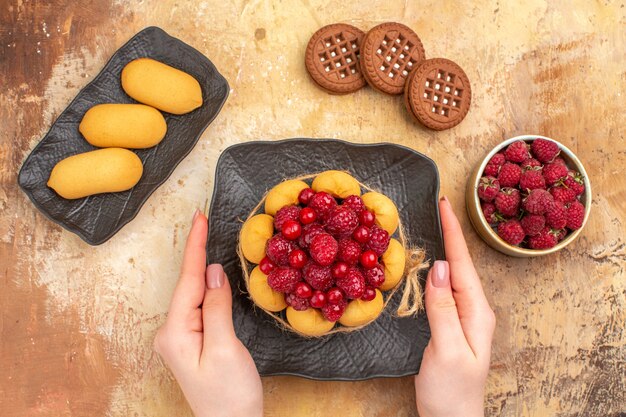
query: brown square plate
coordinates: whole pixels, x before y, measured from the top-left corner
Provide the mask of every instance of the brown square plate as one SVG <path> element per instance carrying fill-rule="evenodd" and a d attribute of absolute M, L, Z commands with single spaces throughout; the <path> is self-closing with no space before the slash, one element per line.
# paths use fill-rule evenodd
<path fill-rule="evenodd" d="M 81 90 L 75 98 L 56 120 L 49 131 L 27 158 L 20 171 L 18 181 L 20 186 L 38 209 L 53 221 L 78 235 L 89 244 L 98 245 L 106 241 L 135 217 L 147 199 L 171 174 L 175 168 L 194 147 L 202 133 L 220 111 L 229 93 L 228 83 L 211 62 L 200 52 L 156 27 L 148 27 L 137 34 L 116 52 L 95 79 Z M 74 200 L 65 200 L 46 185 L 53 166 L 66 157 L 96 149 L 83 138 L 78 129 L 81 120 L 86 111 L 96 104 L 109 103 L 135 103 L 121 88 L 120 75 L 123 68 L 128 62 L 141 57 L 148 57 L 185 71 L 198 80 L 202 89 L 204 103 L 201 107 L 185 115 L 164 114 L 168 129 L 165 138 L 155 147 L 134 151 L 144 163 L 144 174 L 135 187 L 125 192 L 100 194 Z"/>
<path fill-rule="evenodd" d="M 439 177 L 436 165 L 427 157 L 406 147 L 390 144 L 359 145 L 337 140 L 311 139 L 288 139 L 274 142 L 270 141 L 252 142 L 231 146 L 222 153 L 217 164 L 210 214 L 207 258 L 210 263 L 222 263 L 229 277 L 233 291 L 233 318 L 237 335 L 249 350 L 261 375 L 293 375 L 322 380 L 358 380 L 379 377 L 397 377 L 416 374 L 419 370 L 424 349 L 430 338 L 430 330 L 425 312 L 413 318 L 399 318 L 394 316 L 400 297 L 399 291 L 379 318 L 367 327 L 351 333 L 339 333 L 315 339 L 308 339 L 280 329 L 270 317 L 259 309 L 255 309 L 245 292 L 240 263 L 236 251 L 238 236 L 242 223 L 251 209 L 255 207 L 266 191 L 284 179 L 331 169 L 349 170 L 359 181 L 379 190 L 392 199 L 398 207 L 409 241 L 424 248 L 430 261 L 445 258 L 438 208 Z"/>

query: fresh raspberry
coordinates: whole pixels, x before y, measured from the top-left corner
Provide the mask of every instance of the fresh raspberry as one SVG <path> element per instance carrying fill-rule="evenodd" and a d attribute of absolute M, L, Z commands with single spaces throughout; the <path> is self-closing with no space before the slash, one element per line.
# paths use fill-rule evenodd
<path fill-rule="evenodd" d="M 351 299 L 356 299 L 360 298 L 363 294 L 365 287 L 365 279 L 363 275 L 358 268 L 352 268 L 349 269 L 349 270 L 345 277 L 337 279 L 336 284 L 341 290 L 343 290 L 347 297 Z"/>
<path fill-rule="evenodd" d="M 567 233 L 566 229 L 560 229 L 555 231 L 557 239 L 558 242 L 562 241 L 567 235 Z"/>
<path fill-rule="evenodd" d="M 326 231 L 336 237 L 341 238 L 350 236 L 359 225 L 358 217 L 353 210 L 348 207 L 338 206 L 333 209 L 326 220 L 325 225 Z"/>
<path fill-rule="evenodd" d="M 508 243 L 512 245 L 518 245 L 523 241 L 525 237 L 525 233 L 519 221 L 512 219 L 498 225 L 497 232 L 500 237 Z"/>
<path fill-rule="evenodd" d="M 352 239 L 347 238 L 345 239 L 341 239 L 338 243 L 339 248 L 338 255 L 338 259 L 349 264 L 356 264 L 359 260 L 362 250 L 361 245 L 357 242 Z"/>
<path fill-rule="evenodd" d="M 489 160 L 488 164 L 491 164 L 496 165 L 500 167 L 505 163 L 506 159 L 504 153 L 500 152 L 498 153 L 497 153 Z"/>
<path fill-rule="evenodd" d="M 504 155 L 507 161 L 516 163 L 520 163 L 530 157 L 528 145 L 523 141 L 519 140 L 512 143 L 508 146 L 504 152 Z"/>
<path fill-rule="evenodd" d="M 566 217 L 567 210 L 565 206 L 562 202 L 557 200 L 553 200 L 553 201 L 547 208 L 545 214 L 546 221 L 546 225 L 553 229 L 562 229 L 566 226 L 567 222 L 567 215 Z"/>
<path fill-rule="evenodd" d="M 563 185 L 572 190 L 577 196 L 582 194 L 585 190 L 584 182 L 582 175 L 578 172 L 570 170 L 567 176 L 563 181 Z"/>
<path fill-rule="evenodd" d="M 268 284 L 273 290 L 285 293 L 290 293 L 295 291 L 296 287 L 301 280 L 302 276 L 299 270 L 293 268 L 280 266 L 271 271 L 267 279 Z"/>
<path fill-rule="evenodd" d="M 548 249 L 554 247 L 558 242 L 558 231 L 553 231 L 549 227 L 545 227 L 540 233 L 534 236 L 529 237 L 528 242 L 528 246 L 532 249 Z"/>
<path fill-rule="evenodd" d="M 546 220 L 543 215 L 532 214 L 528 214 L 521 218 L 520 223 L 526 235 L 533 236 L 537 234 L 542 231 L 545 226 Z"/>
<path fill-rule="evenodd" d="M 582 226 L 585 214 L 585 208 L 583 204 L 578 201 L 573 201 L 567 208 L 567 214 L 566 212 L 567 220 L 567 227 L 571 230 L 575 230 L 581 228 Z"/>
<path fill-rule="evenodd" d="M 559 156 L 558 156 L 551 162 L 553 163 L 565 166 L 567 166 L 567 164 L 563 158 Z"/>
<path fill-rule="evenodd" d="M 488 176 L 484 176 L 480 179 L 477 191 L 479 197 L 482 201 L 489 202 L 494 201 L 495 197 L 500 189 L 500 185 L 498 180 L 494 177 Z"/>
<path fill-rule="evenodd" d="M 335 322 L 341 318 L 344 313 L 347 306 L 347 301 L 341 300 L 335 303 L 327 303 L 321 310 L 323 315 L 328 321 Z"/>
<path fill-rule="evenodd" d="M 301 298 L 297 296 L 297 295 L 293 293 L 285 294 L 285 302 L 294 309 L 298 311 L 303 311 L 309 309 L 310 305 L 308 298 Z"/>
<path fill-rule="evenodd" d="M 523 209 L 532 214 L 544 214 L 549 206 L 554 200 L 552 196 L 548 191 L 541 189 L 535 189 L 530 192 L 528 196 L 524 199 L 523 204 Z"/>
<path fill-rule="evenodd" d="M 497 177 L 503 164 L 505 163 L 505 158 L 503 153 L 497 153 L 490 159 L 485 168 L 483 175 Z"/>
<path fill-rule="evenodd" d="M 538 138 L 532 142 L 531 146 L 531 150 L 536 159 L 544 163 L 548 163 L 553 161 L 556 156 L 560 153 L 560 149 L 556 143 L 552 141 Z"/>
<path fill-rule="evenodd" d="M 337 257 L 338 249 L 338 243 L 329 233 L 321 233 L 312 239 L 309 248 L 309 252 L 312 259 L 322 266 L 327 266 L 332 264 Z"/>
<path fill-rule="evenodd" d="M 520 188 L 525 191 L 529 190 L 528 191 L 536 189 L 546 189 L 546 183 L 541 171 L 541 169 L 532 168 L 527 170 L 522 173 L 519 185 Z"/>
<path fill-rule="evenodd" d="M 285 222 L 291 220 L 295 221 L 299 221 L 299 216 L 301 209 L 299 206 L 291 205 L 293 206 L 286 206 L 280 209 L 276 214 L 274 218 L 274 226 L 276 230 L 281 231 L 282 228 Z"/>
<path fill-rule="evenodd" d="M 575 190 L 574 190 L 563 185 L 556 185 L 558 186 L 551 187 L 549 191 L 550 193 L 556 201 L 560 201 L 564 203 L 569 203 L 575 201 L 577 196 Z"/>
<path fill-rule="evenodd" d="M 498 217 L 496 209 L 495 204 L 490 202 L 482 202 L 481 205 L 482 211 L 485 218 L 489 224 L 494 225 L 498 223 L 500 219 Z"/>
<path fill-rule="evenodd" d="M 297 247 L 293 242 L 289 241 L 279 234 L 277 234 L 268 240 L 266 248 L 266 254 L 274 264 L 281 266 L 286 266 L 289 262 L 289 254 Z"/>
<path fill-rule="evenodd" d="M 545 179 L 547 185 L 551 186 L 564 179 L 568 174 L 568 170 L 566 166 L 558 164 L 552 163 L 548 163 L 550 164 L 545 165 L 543 169 L 543 175 Z"/>
<path fill-rule="evenodd" d="M 520 166 L 514 163 L 509 162 L 505 162 L 502 166 L 499 173 L 497 177 L 501 187 L 514 187 L 518 185 L 521 177 L 521 170 Z"/>
<path fill-rule="evenodd" d="M 485 176 L 490 176 L 497 177 L 499 173 L 501 166 L 487 164 L 484 169 L 483 174 Z"/>
<path fill-rule="evenodd" d="M 362 269 L 361 271 L 365 278 L 366 283 L 371 286 L 375 288 L 380 287 L 383 283 L 385 279 L 384 271 L 383 267 L 379 264 L 378 264 L 372 268 L 366 269 Z"/>
<path fill-rule="evenodd" d="M 312 287 L 317 290 L 325 290 L 331 287 L 333 283 L 333 278 L 331 274 L 331 268 L 328 266 L 322 266 L 314 262 L 309 262 L 303 269 L 303 275 L 306 282 Z"/>
<path fill-rule="evenodd" d="M 517 215 L 519 211 L 521 201 L 521 197 L 520 193 L 518 189 L 507 187 L 509 188 L 502 188 L 496 197 L 494 203 L 496 208 L 503 216 L 508 217 L 513 217 Z"/>
<path fill-rule="evenodd" d="M 358 217 L 362 211 L 365 210 L 365 206 L 363 201 L 360 196 L 352 195 L 345 198 L 342 203 L 342 207 L 343 206 L 350 208 Z"/>
<path fill-rule="evenodd" d="M 523 170 L 525 170 L 538 167 L 542 167 L 542 164 L 537 160 L 533 158 L 528 158 L 521 163 L 520 166 Z"/>
<path fill-rule="evenodd" d="M 337 204 L 336 200 L 329 194 L 325 192 L 317 192 L 310 200 L 308 206 L 315 210 L 317 214 L 319 219 L 323 221 L 329 215 L 331 211 Z"/>
<path fill-rule="evenodd" d="M 308 248 L 313 238 L 318 235 L 325 232 L 323 226 L 319 224 L 314 223 L 310 224 L 304 226 L 298 241 L 299 246 L 302 248 Z"/>
<path fill-rule="evenodd" d="M 383 229 L 375 225 L 370 229 L 370 237 L 369 241 L 365 244 L 365 248 L 372 250 L 376 253 L 376 255 L 380 256 L 387 250 L 390 240 L 389 233 Z"/>

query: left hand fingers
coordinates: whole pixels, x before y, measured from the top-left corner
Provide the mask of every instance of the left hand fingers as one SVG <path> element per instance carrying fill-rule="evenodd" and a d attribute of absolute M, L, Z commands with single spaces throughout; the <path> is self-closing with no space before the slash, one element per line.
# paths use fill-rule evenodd
<path fill-rule="evenodd" d="M 205 294 L 202 307 L 202 317 L 204 337 L 204 346 L 214 345 L 233 340 L 235 335 L 232 318 L 232 297 L 230 284 L 222 266 L 218 264 L 212 264 L 207 267 L 206 274 L 207 288 Z"/>
<path fill-rule="evenodd" d="M 173 294 L 168 315 L 168 324 L 177 329 L 199 331 L 197 324 L 192 322 L 192 318 L 203 301 L 206 286 L 205 282 L 206 260 L 206 246 L 208 227 L 207 218 L 198 211 L 196 211 L 186 243 L 179 280 Z"/>

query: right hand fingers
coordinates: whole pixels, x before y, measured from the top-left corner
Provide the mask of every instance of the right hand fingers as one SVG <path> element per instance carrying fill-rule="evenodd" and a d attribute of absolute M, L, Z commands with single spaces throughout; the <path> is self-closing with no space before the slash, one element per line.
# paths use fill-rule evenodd
<path fill-rule="evenodd" d="M 449 269 L 448 262 L 436 260 L 428 275 L 426 286 L 425 297 L 426 310 L 431 331 L 431 342 L 436 350 L 444 352 L 454 352 L 449 347 L 468 347 L 460 322 L 456 304 L 452 292 L 449 276 Z"/>
<path fill-rule="evenodd" d="M 484 294 L 482 286 L 473 264 L 458 220 L 454 213 L 448 200 L 444 197 L 439 204 L 446 255 L 450 268 L 450 279 L 454 297 L 456 301 L 460 320 L 467 340 L 477 357 L 484 356 L 489 357 L 495 321 L 495 317 Z"/>

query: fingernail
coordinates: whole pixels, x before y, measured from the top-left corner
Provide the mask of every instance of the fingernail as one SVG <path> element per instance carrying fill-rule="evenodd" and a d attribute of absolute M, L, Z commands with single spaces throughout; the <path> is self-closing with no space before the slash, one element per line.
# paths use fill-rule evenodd
<path fill-rule="evenodd" d="M 448 269 L 448 265 L 447 261 L 442 261 L 438 260 L 434 262 L 433 268 L 434 270 L 431 279 L 433 286 L 439 288 L 446 287 L 450 285 Z"/>
<path fill-rule="evenodd" d="M 206 278 L 207 276 L 207 287 L 210 289 L 214 289 L 222 287 L 224 284 L 225 275 L 223 269 L 223 267 L 219 264 L 212 264 L 207 267 Z"/>
<path fill-rule="evenodd" d="M 199 209 L 196 209 L 193 215 L 192 222 L 192 223 L 195 222 L 195 221 L 200 213 Z"/>
<path fill-rule="evenodd" d="M 442 201 L 449 202 L 448 198 L 446 198 L 448 197 L 444 195 L 440 197 L 440 201 Z"/>

